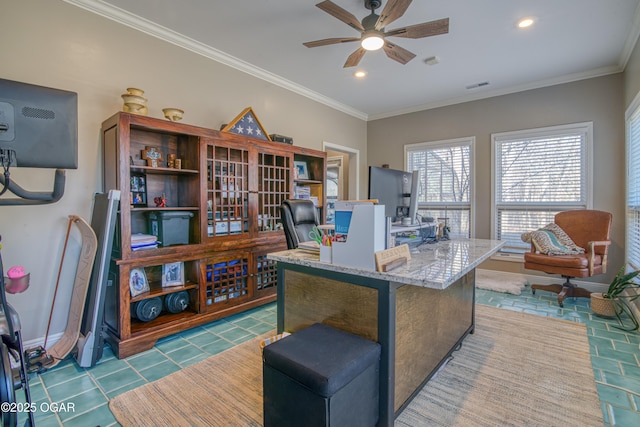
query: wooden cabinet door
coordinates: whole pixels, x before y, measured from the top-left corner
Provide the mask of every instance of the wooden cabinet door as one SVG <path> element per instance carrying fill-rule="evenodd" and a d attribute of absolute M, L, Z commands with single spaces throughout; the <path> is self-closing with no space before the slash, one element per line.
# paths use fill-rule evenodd
<path fill-rule="evenodd" d="M 251 253 L 246 251 L 232 251 L 219 253 L 209 258 L 200 261 L 201 275 L 201 281 L 200 292 L 201 302 L 200 306 L 201 312 L 209 312 L 219 310 L 245 302 L 253 296 L 253 291 L 250 285 L 251 263 Z"/>
<path fill-rule="evenodd" d="M 293 157 L 290 152 L 278 150 L 266 150 L 262 149 L 257 152 L 257 181 L 256 185 L 257 207 L 257 231 L 260 233 L 271 233 L 281 229 L 280 218 L 280 205 L 285 200 L 291 198 L 292 184 L 291 174 Z"/>
<path fill-rule="evenodd" d="M 207 238 L 232 237 L 236 239 L 250 236 L 252 223 L 250 212 L 250 148 L 233 144 L 227 144 L 217 140 L 210 140 L 205 145 L 204 160 L 206 164 L 206 175 L 204 196 L 205 202 L 203 207 L 206 211 L 207 224 L 204 231 Z"/>
<path fill-rule="evenodd" d="M 253 264 L 255 268 L 255 272 L 253 274 L 255 290 L 254 291 L 256 297 L 264 297 L 270 295 L 275 295 L 277 290 L 277 270 L 275 261 L 267 259 L 267 254 L 271 252 L 287 249 L 286 244 L 282 245 L 284 246 L 253 251 Z"/>

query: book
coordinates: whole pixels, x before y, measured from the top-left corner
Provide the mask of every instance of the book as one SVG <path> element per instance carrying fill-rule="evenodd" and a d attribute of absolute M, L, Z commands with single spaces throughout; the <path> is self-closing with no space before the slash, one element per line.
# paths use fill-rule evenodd
<path fill-rule="evenodd" d="M 133 251 L 145 249 L 156 248 L 158 247 L 158 243 L 157 236 L 153 235 L 146 234 L 140 233 L 135 233 L 131 235 L 131 247 Z"/>
<path fill-rule="evenodd" d="M 318 242 L 311 240 L 313 241 L 308 241 L 299 243 L 298 248 L 299 249 L 307 251 L 314 253 L 319 253 L 320 249 L 320 245 Z"/>

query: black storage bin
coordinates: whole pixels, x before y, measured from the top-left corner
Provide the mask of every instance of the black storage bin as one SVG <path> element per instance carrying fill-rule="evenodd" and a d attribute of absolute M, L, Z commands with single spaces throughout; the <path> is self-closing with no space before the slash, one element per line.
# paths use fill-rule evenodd
<path fill-rule="evenodd" d="M 181 211 L 154 211 L 148 213 L 148 220 L 149 234 L 155 235 L 158 238 L 159 246 L 167 246 L 185 244 L 190 244 L 189 240 L 190 218 L 194 216 L 193 212 Z"/>
<path fill-rule="evenodd" d="M 377 423 L 379 414 L 379 371 L 380 345 L 355 335 L 318 323 L 266 346 L 263 351 L 264 427 L 301 426 L 328 426 L 371 427 Z"/>

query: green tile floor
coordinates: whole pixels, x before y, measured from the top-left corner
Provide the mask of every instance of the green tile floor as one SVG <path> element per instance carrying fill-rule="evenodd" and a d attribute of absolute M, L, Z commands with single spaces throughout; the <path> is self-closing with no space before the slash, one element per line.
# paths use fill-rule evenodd
<path fill-rule="evenodd" d="M 94 368 L 82 369 L 71 359 L 65 360 L 53 369 L 30 378 L 32 400 L 37 407 L 36 422 L 37 427 L 56 426 L 118 426 L 108 407 L 108 399 L 148 382 L 153 381 L 275 328 L 276 318 L 275 303 L 161 339 L 152 350 L 119 361 L 107 347 L 102 358 Z M 565 300 L 564 308 L 558 307 L 555 294 L 539 291 L 533 296 L 528 288 L 519 296 L 477 289 L 476 303 L 512 310 L 586 323 L 588 332 L 593 370 L 606 426 L 640 426 L 640 336 L 638 332 L 626 333 L 615 328 L 617 321 L 599 318 L 591 314 L 588 299 L 581 298 Z M 18 402 L 24 402 L 24 395 L 18 392 Z M 24 416 L 18 425 L 24 425 Z M 60 409 L 54 412 L 56 403 Z"/>

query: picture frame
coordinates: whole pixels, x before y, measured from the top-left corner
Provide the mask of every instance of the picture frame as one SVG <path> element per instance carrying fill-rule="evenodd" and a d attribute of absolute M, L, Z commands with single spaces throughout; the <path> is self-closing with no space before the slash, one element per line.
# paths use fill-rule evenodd
<path fill-rule="evenodd" d="M 132 173 L 130 177 L 130 202 L 131 206 L 136 207 L 147 207 L 147 183 L 145 174 L 136 173 Z"/>
<path fill-rule="evenodd" d="M 182 286 L 185 282 L 184 277 L 184 262 L 174 262 L 172 263 L 163 264 L 162 273 L 162 287 Z"/>
<path fill-rule="evenodd" d="M 309 178 L 307 162 L 303 161 L 294 161 L 294 165 L 297 173 L 297 179 L 305 180 Z"/>
<path fill-rule="evenodd" d="M 130 271 L 130 279 L 129 281 L 131 296 L 134 297 L 150 290 L 149 284 L 144 270 L 143 268 L 132 268 Z"/>

